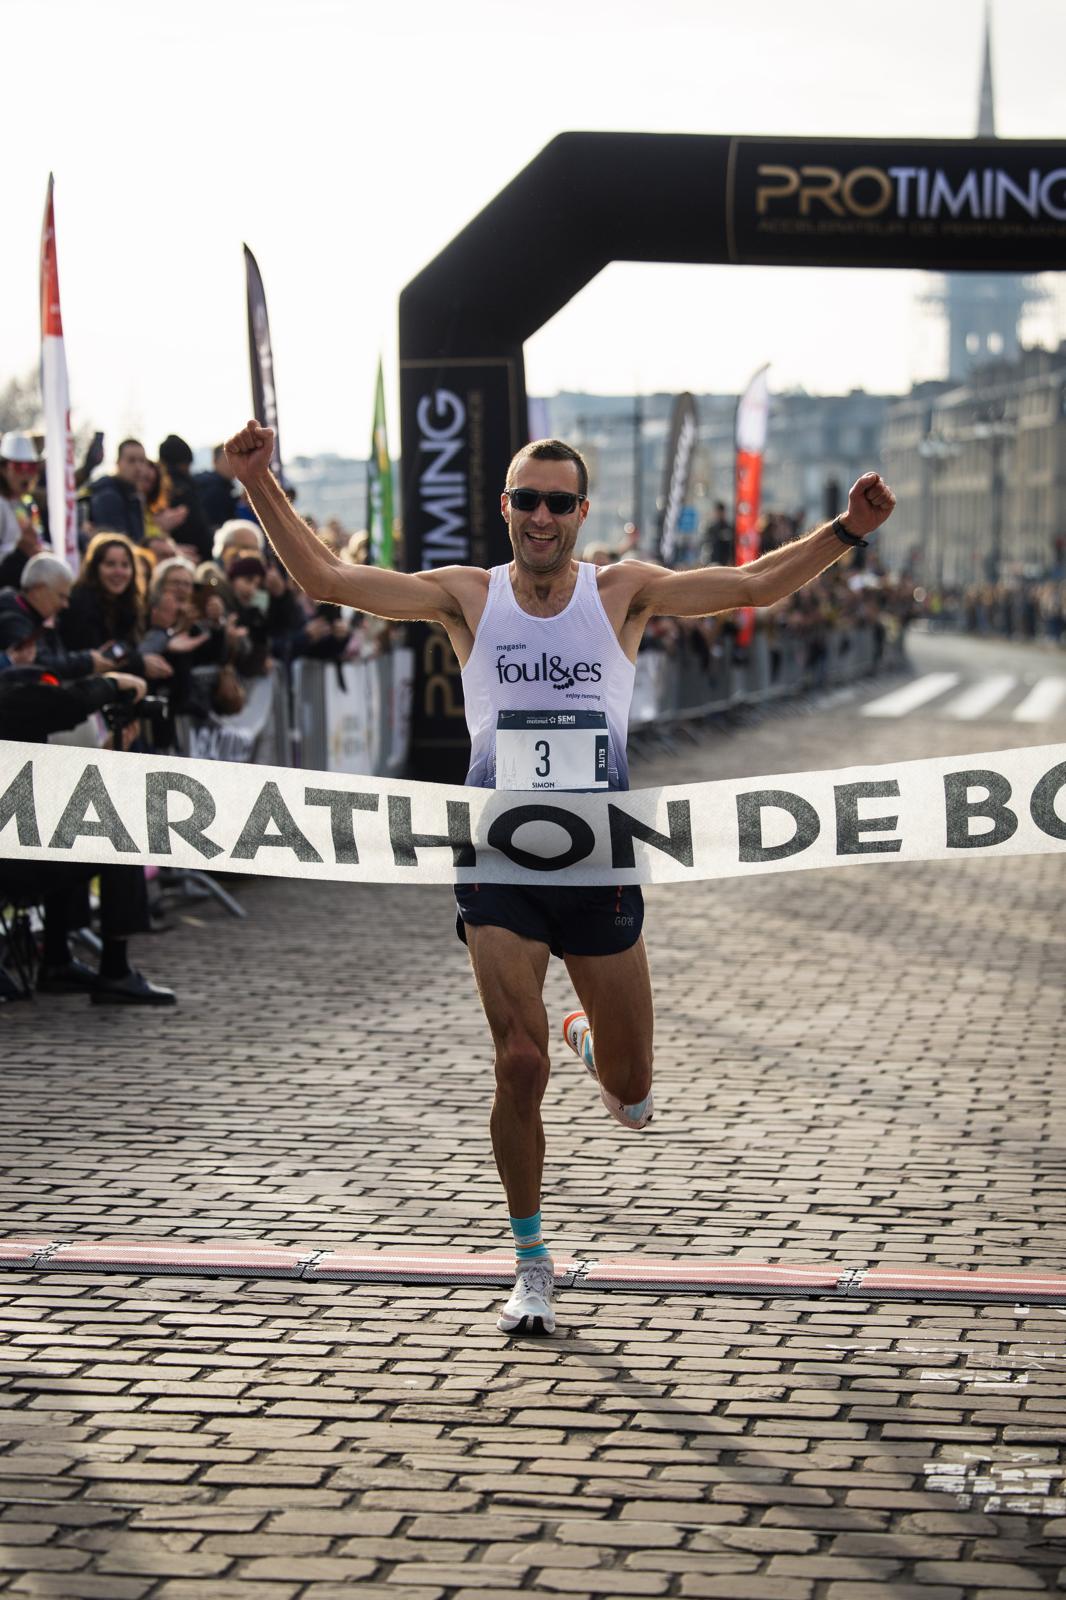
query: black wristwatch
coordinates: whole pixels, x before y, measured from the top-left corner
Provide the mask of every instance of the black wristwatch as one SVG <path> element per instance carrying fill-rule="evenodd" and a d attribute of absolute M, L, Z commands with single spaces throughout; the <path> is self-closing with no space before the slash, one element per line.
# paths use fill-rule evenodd
<path fill-rule="evenodd" d="M 843 527 L 844 515 L 842 514 L 834 518 L 831 524 L 832 530 L 838 539 L 844 544 L 850 547 L 861 548 L 868 548 L 868 541 L 849 532 Z"/>

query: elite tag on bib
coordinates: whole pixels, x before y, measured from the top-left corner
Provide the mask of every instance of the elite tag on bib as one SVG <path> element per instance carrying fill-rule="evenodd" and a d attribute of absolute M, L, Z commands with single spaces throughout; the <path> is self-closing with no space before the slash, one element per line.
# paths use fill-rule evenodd
<path fill-rule="evenodd" d="M 609 788 L 609 740 L 605 713 L 585 710 L 581 711 L 502 711 L 498 713 L 496 739 L 496 789 L 525 791 L 591 791 Z"/>

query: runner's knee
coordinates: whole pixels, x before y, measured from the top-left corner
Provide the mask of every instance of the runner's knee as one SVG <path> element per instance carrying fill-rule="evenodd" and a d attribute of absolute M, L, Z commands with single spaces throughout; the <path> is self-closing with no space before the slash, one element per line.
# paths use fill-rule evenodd
<path fill-rule="evenodd" d="M 517 1038 L 498 1048 L 495 1067 L 497 1091 L 516 1102 L 527 1101 L 538 1105 L 548 1084 L 549 1062 L 547 1055 L 532 1039 Z"/>

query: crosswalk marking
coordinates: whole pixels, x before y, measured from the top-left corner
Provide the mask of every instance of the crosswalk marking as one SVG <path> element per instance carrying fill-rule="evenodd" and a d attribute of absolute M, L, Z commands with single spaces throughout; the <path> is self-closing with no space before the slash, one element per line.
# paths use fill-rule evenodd
<path fill-rule="evenodd" d="M 953 687 L 959 682 L 959 674 L 954 672 L 935 672 L 926 675 L 865 705 L 862 709 L 862 715 L 878 717 L 900 717 L 921 706 Z"/>
<path fill-rule="evenodd" d="M 967 687 L 944 708 L 945 714 L 959 720 L 974 720 L 985 715 L 1004 699 L 1017 682 L 1016 677 L 1010 674 L 995 674 L 981 679 Z"/>
<path fill-rule="evenodd" d="M 1066 678 L 1054 677 L 1047 677 L 1037 681 L 1013 712 L 1014 720 L 1025 722 L 1039 722 L 1050 719 L 1066 700 Z"/>
<path fill-rule="evenodd" d="M 934 714 L 955 720 L 977 720 L 1001 707 L 999 715 L 1024 723 L 1039 723 L 1051 720 L 1066 703 L 1066 676 L 1047 676 L 1034 682 L 1015 706 L 1009 708 L 1004 704 L 1022 685 L 1017 675 L 1005 673 L 987 674 L 975 681 L 963 682 L 960 672 L 939 671 L 928 673 L 864 705 L 860 710 L 863 716 L 893 718 L 902 717 L 942 697 L 961 683 L 959 694 L 942 700 L 934 709 Z"/>

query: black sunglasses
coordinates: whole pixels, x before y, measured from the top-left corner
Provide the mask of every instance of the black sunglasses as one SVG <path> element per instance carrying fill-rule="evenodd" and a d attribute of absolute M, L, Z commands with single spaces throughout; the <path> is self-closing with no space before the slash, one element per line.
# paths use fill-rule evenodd
<path fill-rule="evenodd" d="M 522 512 L 533 512 L 543 500 L 552 516 L 572 514 L 586 496 L 564 491 L 552 491 L 543 493 L 530 488 L 509 488 L 504 491 L 512 507 Z"/>

